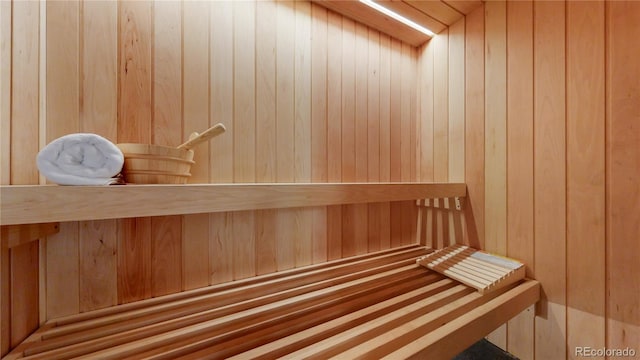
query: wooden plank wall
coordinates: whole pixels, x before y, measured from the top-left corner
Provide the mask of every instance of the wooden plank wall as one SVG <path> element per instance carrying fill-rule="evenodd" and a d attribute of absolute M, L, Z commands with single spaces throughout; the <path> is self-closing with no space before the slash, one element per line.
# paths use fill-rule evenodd
<path fill-rule="evenodd" d="M 201 131 L 220 121 L 227 125 L 227 133 L 197 148 L 191 183 L 268 182 L 415 181 L 418 177 L 417 144 L 416 49 L 309 2 L 292 1 L 226 2 L 157 1 L 1 2 L 2 78 L 2 121 L 1 180 L 3 184 L 41 184 L 34 159 L 40 147 L 64 134 L 91 131 L 116 142 L 136 142 L 177 145 L 193 131 Z M 415 235 L 415 206 L 409 203 L 258 211 L 63 223 L 59 234 L 17 248 L 2 250 L 1 353 L 24 338 L 43 320 L 212 284 L 411 243 Z"/>
<path fill-rule="evenodd" d="M 507 2 L 492 1 L 485 4 L 419 50 L 420 94 L 419 130 L 422 138 L 421 157 L 433 160 L 434 168 L 421 168 L 421 179 L 430 179 L 433 173 L 445 180 L 455 178 L 451 166 L 456 146 L 451 146 L 454 115 L 451 109 L 464 109 L 464 177 L 468 186 L 467 231 L 464 241 L 526 261 L 528 275 L 542 281 L 543 299 L 536 308 L 530 308 L 492 334 L 489 339 L 522 359 L 553 359 L 576 358 L 576 347 L 640 349 L 640 293 L 639 192 L 640 158 L 640 82 L 639 51 L 636 45 L 640 30 L 640 4 L 632 1 L 548 2 L 517 1 Z M 455 97 L 453 68 L 458 67 L 459 57 L 463 57 L 464 69 L 463 97 Z M 449 153 L 442 150 L 440 135 L 448 122 Z M 449 94 L 449 114 L 443 110 L 444 94 Z M 464 28 L 464 37 L 453 37 L 455 28 Z M 463 46 L 465 51 L 461 55 L 452 50 Z M 439 73 L 448 70 L 449 78 Z"/>

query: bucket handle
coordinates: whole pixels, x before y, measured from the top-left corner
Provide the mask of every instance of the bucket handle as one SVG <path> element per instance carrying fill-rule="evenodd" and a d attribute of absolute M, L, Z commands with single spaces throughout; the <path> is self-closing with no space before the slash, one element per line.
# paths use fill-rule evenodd
<path fill-rule="evenodd" d="M 222 123 L 218 123 L 207 130 L 200 134 L 195 132 L 190 135 L 189 140 L 182 144 L 177 147 L 179 149 L 183 149 L 188 150 L 192 148 L 199 143 L 207 141 L 214 137 L 223 133 L 227 130 Z"/>

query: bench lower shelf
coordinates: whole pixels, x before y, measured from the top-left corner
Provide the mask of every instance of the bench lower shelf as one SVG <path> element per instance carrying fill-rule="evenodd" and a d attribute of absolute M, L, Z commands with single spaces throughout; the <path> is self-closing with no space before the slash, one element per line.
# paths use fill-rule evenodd
<path fill-rule="evenodd" d="M 293 359 L 308 358 L 424 358 L 443 359 L 452 357 L 534 303 L 539 299 L 539 283 L 532 280 L 527 280 L 484 295 L 472 289 L 416 264 L 416 259 L 431 251 L 417 245 L 400 248 L 305 267 L 113 307 L 49 321 L 4 358 L 53 359 L 81 358 L 92 359 L 144 359 L 289 358 Z"/>

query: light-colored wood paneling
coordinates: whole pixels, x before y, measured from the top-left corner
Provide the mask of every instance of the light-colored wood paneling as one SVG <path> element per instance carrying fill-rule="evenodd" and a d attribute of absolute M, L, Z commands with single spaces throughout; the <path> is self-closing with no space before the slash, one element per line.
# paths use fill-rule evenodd
<path fill-rule="evenodd" d="M 567 352 L 566 343 L 557 340 L 566 338 L 566 200 L 566 154 L 565 113 L 566 109 L 565 96 L 565 18 L 564 3 L 546 2 L 535 2 L 534 7 L 534 197 L 535 270 L 534 277 L 540 280 L 542 287 L 542 293 L 535 324 L 535 355 L 540 358 L 564 358 Z"/>
<path fill-rule="evenodd" d="M 124 219 L 118 221 L 118 229 L 117 233 L 118 245 L 118 262 L 117 266 L 118 270 L 118 303 L 126 303 L 151 297 L 152 278 L 151 259 L 151 218 L 146 217 L 144 218 Z"/>
<path fill-rule="evenodd" d="M 449 120 L 448 141 L 448 181 L 457 182 L 464 181 L 465 175 L 465 105 L 464 97 L 465 91 L 465 18 L 453 24 L 449 27 L 449 68 L 448 79 L 449 87 L 448 100 L 449 104 L 448 109 Z"/>
<path fill-rule="evenodd" d="M 380 182 L 380 137 L 382 136 L 380 130 L 380 34 L 376 31 L 369 29 L 368 31 L 369 45 L 367 53 L 368 60 L 367 69 L 368 74 L 367 107 L 367 113 L 366 118 L 368 123 L 367 130 L 367 181 L 374 182 Z M 368 232 L 367 236 L 368 250 L 373 251 L 380 250 L 380 225 L 382 204 L 368 204 Z"/>
<path fill-rule="evenodd" d="M 391 114 L 391 69 L 391 40 L 386 34 L 380 34 L 380 182 L 386 182 L 390 181 L 391 173 L 391 140 L 390 136 L 392 127 Z M 390 203 L 381 203 L 380 231 L 380 245 L 382 249 L 390 248 L 391 244 Z"/>
<path fill-rule="evenodd" d="M 485 79 L 484 75 L 485 61 L 484 53 L 485 49 L 484 28 L 485 24 L 484 9 L 483 7 L 471 13 L 466 18 L 465 65 L 465 180 L 468 190 L 468 204 L 465 208 L 465 216 L 467 227 L 467 237 L 464 241 L 473 247 L 483 248 L 485 241 L 485 159 L 484 155 L 485 147 L 484 129 L 485 125 L 485 100 Z"/>
<path fill-rule="evenodd" d="M 418 46 L 428 40 L 429 36 L 410 27 L 395 21 L 389 17 L 363 4 L 353 1 L 314 0 L 314 2 L 334 11 L 380 31 L 386 34 L 405 41 L 414 46 Z M 441 31 L 445 26 L 432 19 L 431 20 L 432 31 L 437 32 Z M 421 13 L 423 20 L 430 18 Z"/>
<path fill-rule="evenodd" d="M 430 16 L 441 23 L 447 25 L 452 25 L 462 18 L 463 18 L 464 14 L 442 1 L 425 1 L 403 0 L 403 2 L 407 3 L 413 7 Z"/>
<path fill-rule="evenodd" d="M 629 45 L 636 42 L 640 34 L 640 3 L 629 1 L 606 3 L 607 54 L 606 69 L 606 140 L 607 192 L 606 215 L 607 241 L 606 278 L 607 348 L 640 348 L 640 314 L 637 310 L 640 302 L 640 245 L 637 235 L 640 231 L 640 188 L 637 180 L 640 175 L 640 153 L 638 145 L 640 141 L 640 109 L 640 67 L 638 47 Z"/>
<path fill-rule="evenodd" d="M 11 288 L 9 292 L 11 296 L 10 309 L 11 313 L 10 328 L 11 335 L 10 344 L 13 347 L 20 343 L 27 336 L 39 326 L 39 304 L 38 300 L 39 274 L 39 259 L 38 242 L 30 242 L 14 248 L 10 251 L 10 284 Z M 70 294 L 69 299 L 73 302 L 67 305 L 73 310 L 77 310 L 77 299 L 74 304 L 73 294 Z M 74 274 L 73 263 L 70 268 L 72 275 L 77 275 L 77 266 Z M 67 295 L 61 293 L 62 297 Z"/>
<path fill-rule="evenodd" d="M 449 106 L 448 98 L 449 90 L 449 53 L 448 30 L 445 30 L 432 40 L 434 48 L 434 115 L 434 141 L 433 146 L 434 150 L 434 181 L 448 181 L 449 172 L 448 167 L 448 154 Z"/>
<path fill-rule="evenodd" d="M 368 181 L 368 128 L 369 124 L 368 111 L 368 52 L 369 48 L 368 33 L 368 29 L 363 24 L 356 24 L 354 53 L 355 63 L 355 107 L 354 111 L 355 123 L 354 131 L 355 175 L 355 181 Z M 353 245 L 354 254 L 362 254 L 367 252 L 368 246 L 368 205 L 349 205 L 345 206 L 346 209 L 353 212 L 353 232 L 354 234 Z"/>
<path fill-rule="evenodd" d="M 277 32 L 272 23 L 277 14 L 277 8 L 275 2 L 257 2 L 256 7 L 256 32 L 261 35 L 261 41 L 256 43 L 256 182 L 275 182 L 277 175 L 276 151 L 277 143 L 277 125 L 276 106 L 277 102 L 276 89 L 276 66 Z M 277 243 L 276 239 L 277 229 L 277 211 L 269 210 L 257 212 L 256 221 L 256 272 L 260 274 L 277 271 Z"/>
<path fill-rule="evenodd" d="M 312 63 L 311 52 L 311 4 L 307 2 L 295 2 L 295 15 L 294 22 L 295 28 L 294 51 L 294 76 L 295 82 L 294 95 L 294 182 L 310 182 L 312 174 L 311 169 L 312 165 L 311 148 L 312 143 L 311 104 L 311 67 Z M 295 210 L 295 225 L 293 233 L 295 240 L 295 266 L 302 266 L 312 263 L 313 234 L 312 229 L 313 220 L 311 208 L 304 208 Z"/>
<path fill-rule="evenodd" d="M 10 47 L 12 72 L 10 78 L 9 108 L 3 112 L 9 111 L 9 118 L 3 118 L 2 131 L 9 130 L 11 138 L 7 145 L 3 145 L 3 151 L 9 146 L 9 158 L 4 160 L 3 166 L 8 166 L 10 173 L 4 172 L 3 181 L 9 180 L 9 184 L 35 184 L 39 181 L 34 159 L 37 153 L 40 140 L 40 132 L 41 120 L 46 114 L 40 112 L 40 91 L 39 87 L 42 51 L 39 40 L 39 26 L 45 26 L 40 12 L 42 8 L 38 3 L 27 2 L 17 3 L 13 2 L 11 8 L 11 30 L 8 35 L 11 41 L 2 45 Z M 15 346 L 39 325 L 39 251 L 37 241 L 6 250 L 2 250 L 3 281 L 7 281 L 0 301 L 2 305 L 2 322 L 8 322 L 3 326 L 1 347 Z M 7 319 L 7 309 L 10 314 Z"/>
<path fill-rule="evenodd" d="M 533 4 L 530 0 L 516 3 L 507 3 L 507 47 L 508 51 L 507 66 L 507 216 L 507 255 L 525 263 L 528 277 L 533 275 L 534 249 L 533 155 Z M 534 308 L 532 307 L 519 315 L 508 323 L 507 348 L 523 360 L 534 358 L 534 337 L 530 335 L 534 325 Z"/>
<path fill-rule="evenodd" d="M 153 3 L 128 1 L 118 4 L 119 18 L 119 96 L 117 134 L 119 142 L 128 142 L 151 143 L 153 139 L 153 107 L 152 100 L 153 78 L 152 67 L 153 17 Z M 140 300 L 151 296 L 152 257 L 151 218 L 119 219 L 118 228 L 118 302 L 122 303 Z"/>
<path fill-rule="evenodd" d="M 316 4 L 312 4 L 311 13 L 311 36 L 313 40 L 311 44 L 311 174 L 311 182 L 323 182 L 328 181 L 328 132 L 327 99 L 328 95 L 327 68 L 328 55 L 326 50 L 328 46 L 328 13 L 326 9 Z M 328 244 L 327 233 L 327 207 L 317 207 L 312 210 L 312 262 L 316 263 L 326 261 Z"/>
<path fill-rule="evenodd" d="M 507 73 L 506 63 L 507 59 L 506 52 L 506 1 L 493 1 L 485 4 L 485 87 L 491 91 L 485 92 L 485 227 L 485 237 L 484 250 L 500 254 L 506 254 L 507 244 L 507 166 L 506 155 L 507 137 L 507 91 L 506 87 Z M 502 348 L 506 348 L 507 336 L 506 326 L 502 326 L 487 337 L 490 341 Z"/>
<path fill-rule="evenodd" d="M 154 1 L 153 6 L 153 42 L 152 67 L 153 77 L 152 102 L 153 106 L 152 121 L 152 143 L 167 146 L 177 146 L 187 139 L 183 135 L 183 104 L 172 100 L 178 98 L 182 99 L 182 71 L 183 67 L 181 50 L 182 46 L 182 6 L 180 2 Z M 152 297 L 180 291 L 182 286 L 182 216 L 178 216 L 156 217 L 151 220 L 152 232 L 151 266 L 152 272 Z M 201 149 L 196 146 L 196 152 Z"/>
<path fill-rule="evenodd" d="M 10 184 L 10 178 L 11 140 L 11 97 L 12 85 L 11 81 L 12 69 L 12 12 L 13 2 L 1 2 L 0 5 L 0 106 L 0 184 Z M 4 354 L 4 351 L 0 351 L 0 354 Z"/>
<path fill-rule="evenodd" d="M 566 142 L 567 156 L 567 305 L 567 346 L 569 352 L 585 343 L 596 348 L 605 348 L 605 280 L 605 121 L 605 18 L 603 1 L 567 3 L 566 32 L 567 66 L 566 70 L 567 124 Z"/>
<path fill-rule="evenodd" d="M 390 117 L 391 121 L 390 128 L 390 177 L 391 181 L 401 181 L 401 136 L 401 96 L 402 86 L 401 81 L 392 81 L 390 88 Z M 390 243 L 392 247 L 398 246 L 402 244 L 402 204 L 398 202 L 394 202 L 390 204 Z M 390 55 L 391 69 L 390 75 L 392 79 L 402 79 L 402 69 L 398 65 L 401 61 L 401 50 L 402 44 L 395 39 L 391 39 Z"/>
<path fill-rule="evenodd" d="M 80 9 L 78 3 L 55 2 L 47 4 L 47 23 L 46 32 L 48 37 L 46 55 L 46 116 L 45 137 L 47 143 L 61 136 L 80 131 L 80 63 L 79 59 Z M 68 223 L 61 226 L 61 232 L 49 238 L 46 244 L 46 260 L 47 267 L 46 288 L 52 290 L 47 292 L 47 316 L 60 316 L 72 314 L 79 311 L 79 282 L 69 282 L 67 272 L 76 278 L 79 274 L 79 223 Z"/>
<path fill-rule="evenodd" d="M 79 254 L 79 270 L 80 275 L 79 288 L 79 311 L 84 312 L 116 305 L 117 299 L 117 220 L 100 220 L 98 221 L 87 221 L 79 222 L 78 236 Z M 56 242 L 52 240 L 47 242 L 48 244 Z M 50 266 L 57 267 L 55 263 Z"/>
<path fill-rule="evenodd" d="M 210 19 L 209 6 L 203 2 L 184 2 L 183 7 L 183 19 L 189 19 L 183 22 L 183 44 L 182 55 L 183 69 L 182 73 L 183 85 L 183 110 L 182 108 L 184 137 L 195 131 L 200 132 L 208 128 L 211 122 L 209 104 L 210 97 L 209 84 L 209 65 L 210 53 L 209 49 Z M 183 217 L 182 236 L 182 277 L 182 288 L 186 290 L 209 285 L 209 217 L 206 213 L 197 215 L 187 215 Z M 210 183 L 210 143 L 199 144 L 194 156 L 195 163 L 191 168 L 190 183 Z"/>
<path fill-rule="evenodd" d="M 37 184 L 39 180 L 35 165 L 16 167 L 23 157 L 32 159 L 40 147 L 64 133 L 83 131 L 101 134 L 114 142 L 179 144 L 191 131 L 201 131 L 214 122 L 224 122 L 228 131 L 208 144 L 198 145 L 190 183 L 342 181 L 346 179 L 368 181 L 417 180 L 417 105 L 416 52 L 411 46 L 314 4 L 294 2 L 224 2 L 103 1 L 46 4 L 3 2 L 13 8 L 11 41 L 11 106 L 2 124 L 12 134 L 4 144 L 15 146 L 3 162 L 9 182 Z M 397 207 L 393 214 L 388 203 L 355 206 L 344 219 L 342 206 L 285 210 L 109 220 L 84 219 L 81 223 L 68 223 L 57 237 L 49 240 L 43 252 L 41 277 L 60 290 L 41 295 L 45 309 L 54 310 L 48 315 L 42 312 L 42 320 L 70 312 L 87 311 L 173 292 L 343 256 L 343 251 L 358 253 L 412 242 L 413 230 L 403 232 L 403 224 L 413 224 L 413 206 Z M 53 285 L 61 279 L 52 268 L 63 256 L 72 256 L 66 267 L 74 269 L 65 286 Z M 350 225 L 355 236 L 341 237 Z M 55 293 L 71 288 L 64 297 Z M 397 236 L 391 241 L 391 226 Z"/>
<path fill-rule="evenodd" d="M 460 12 L 464 14 L 468 15 L 475 10 L 479 8 L 482 4 L 482 0 L 443 0 L 441 1 Z"/>
<path fill-rule="evenodd" d="M 356 24 L 352 19 L 343 18 L 342 23 L 343 32 L 342 45 L 342 85 L 341 113 L 342 125 L 341 129 L 342 147 L 342 182 L 356 181 L 356 144 L 355 140 L 356 128 L 356 54 L 355 50 L 356 40 Z M 356 226 L 355 221 L 355 210 L 352 205 L 342 206 L 342 255 L 345 256 L 355 255 L 357 250 L 355 247 Z"/>
<path fill-rule="evenodd" d="M 256 116 L 255 107 L 255 47 L 246 44 L 255 44 L 255 3 L 247 2 L 233 2 L 234 54 L 234 127 L 233 150 L 234 158 L 233 173 L 235 182 L 255 182 L 255 120 Z M 255 215 L 253 211 L 232 213 L 232 220 L 234 236 L 233 243 L 234 279 L 244 278 L 255 275 L 255 235 L 254 231 Z"/>
<path fill-rule="evenodd" d="M 633 216 L 635 203 L 629 204 L 621 193 L 634 193 L 633 185 L 622 180 L 622 173 L 634 174 L 635 168 L 628 159 L 633 159 L 634 127 L 628 123 L 638 113 L 630 107 L 637 81 L 631 61 L 637 51 L 627 45 L 635 35 L 638 11 L 630 1 L 604 5 L 600 3 L 526 2 L 508 2 L 506 10 L 506 51 L 498 52 L 495 46 L 495 34 L 503 38 L 505 30 L 492 31 L 492 8 L 500 5 L 491 2 L 466 16 L 465 104 L 466 108 L 466 182 L 471 206 L 467 208 L 468 241 L 472 241 L 475 229 L 479 230 L 478 244 L 481 248 L 491 240 L 482 238 L 490 231 L 483 228 L 501 221 L 495 213 L 484 213 L 485 207 L 495 212 L 496 207 L 484 203 L 485 176 L 494 177 L 497 173 L 488 166 L 505 152 L 494 151 L 495 142 L 506 142 L 506 212 L 506 253 L 527 263 L 529 275 L 541 280 L 544 300 L 535 308 L 529 308 L 509 323 L 507 349 L 522 359 L 566 358 L 574 356 L 575 347 L 593 343 L 595 347 L 622 348 L 637 343 L 638 319 L 629 309 L 637 302 L 637 281 L 625 274 L 636 274 L 637 251 L 620 251 L 623 235 L 635 233 Z M 491 133 L 485 122 L 496 122 L 489 106 L 496 103 L 495 95 L 506 84 L 506 133 Z M 607 105 L 607 141 L 603 137 L 605 96 Z M 630 206 L 622 210 L 616 202 L 624 202 Z M 481 99 L 489 99 L 486 110 Z M 608 192 L 606 209 L 603 192 Z"/>
<path fill-rule="evenodd" d="M 113 141 L 117 140 L 117 123 L 118 99 L 117 95 L 118 81 L 117 76 L 118 62 L 117 33 L 118 19 L 117 3 L 101 1 L 82 4 L 80 15 L 81 20 L 80 67 L 81 80 L 80 93 L 81 98 L 79 126 L 81 131 L 95 133 Z M 106 221 L 88 221 L 79 223 L 79 269 L 80 273 L 79 290 L 79 306 L 81 312 L 107 307 L 117 304 L 117 221 L 108 220 Z"/>
<path fill-rule="evenodd" d="M 209 102 L 210 116 L 210 124 L 219 121 L 225 123 L 226 129 L 225 135 L 219 137 L 210 144 L 210 180 L 214 183 L 230 183 L 234 182 L 233 171 L 233 141 L 235 132 L 233 118 L 234 114 L 233 99 L 233 47 L 233 8 L 231 2 L 221 2 L 215 6 L 210 6 L 210 36 L 209 55 L 210 77 L 209 82 L 211 98 Z M 209 263 L 211 276 L 210 283 L 213 284 L 233 280 L 233 260 L 232 217 L 231 213 L 211 213 L 210 220 L 209 243 L 210 247 Z"/>
<path fill-rule="evenodd" d="M 327 44 L 333 44 L 327 48 L 327 168 L 327 177 L 329 182 L 337 182 L 342 181 L 342 148 L 341 125 L 342 113 L 341 109 L 342 97 L 342 88 L 341 84 L 342 72 L 341 60 L 342 56 L 342 17 L 332 12 L 328 12 Z M 334 259 L 342 257 L 342 206 L 329 206 L 327 210 L 327 234 L 328 248 L 327 253 L 328 259 Z"/>
<path fill-rule="evenodd" d="M 277 147 L 276 153 L 277 163 L 277 174 L 276 178 L 278 182 L 293 182 L 295 178 L 295 4 L 290 1 L 280 1 L 277 5 L 277 63 L 276 67 L 277 79 L 276 111 Z M 287 210 L 277 212 L 276 239 L 277 243 L 276 260 L 278 270 L 293 268 L 295 264 L 295 238 L 293 230 L 296 226 L 295 211 Z"/>

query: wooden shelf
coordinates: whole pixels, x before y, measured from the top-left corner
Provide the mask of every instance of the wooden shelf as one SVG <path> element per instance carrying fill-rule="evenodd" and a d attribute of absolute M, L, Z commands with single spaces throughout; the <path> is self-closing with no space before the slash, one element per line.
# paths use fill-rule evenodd
<path fill-rule="evenodd" d="M 310 183 L 280 184 L 266 183 L 262 184 L 214 184 L 158 185 L 92 186 L 26 185 L 0 186 L 0 225 L 23 224 L 169 215 L 231 211 L 318 206 L 411 200 L 428 198 L 459 197 L 466 195 L 466 185 L 462 183 Z"/>

